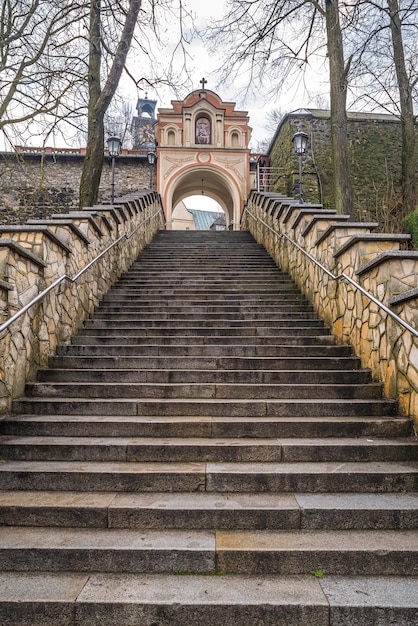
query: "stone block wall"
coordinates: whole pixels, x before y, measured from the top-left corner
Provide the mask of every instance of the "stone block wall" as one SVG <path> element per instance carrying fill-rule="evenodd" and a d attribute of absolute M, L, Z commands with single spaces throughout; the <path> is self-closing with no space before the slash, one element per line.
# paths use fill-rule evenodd
<path fill-rule="evenodd" d="M 418 426 L 418 252 L 403 249 L 410 235 L 395 235 L 376 232 L 377 223 L 350 222 L 348 216 L 340 216 L 318 205 L 298 204 L 293 200 L 277 194 L 254 192 L 250 194 L 244 211 L 243 226 L 251 232 L 258 242 L 263 244 L 280 267 L 289 273 L 340 342 L 351 344 L 355 352 L 361 359 L 363 366 L 371 369 L 374 380 L 382 382 L 387 396 L 398 400 L 400 413 L 414 417 Z M 411 329 L 405 328 L 392 318 L 388 311 L 398 315 Z M 371 297 L 362 292 L 362 287 Z"/>
<path fill-rule="evenodd" d="M 127 269 L 160 228 L 164 227 L 164 218 L 160 196 L 155 192 L 146 191 L 127 196 L 115 205 L 100 205 L 80 211 L 73 211 L 39 220 L 33 219 L 23 225 L 0 225 L 0 412 L 8 412 L 12 399 L 23 394 L 26 381 L 34 376 L 38 368 L 47 364 L 49 356 L 54 354 L 57 345 L 68 342 L 119 276 Z M 10 319 L 41 294 L 42 298 L 11 323 Z"/>
<path fill-rule="evenodd" d="M 52 213 L 65 213 L 70 209 L 78 208 L 79 187 L 83 165 L 84 155 L 77 150 L 56 152 L 50 150 L 42 153 L 38 151 L 29 152 L 22 150 L 15 153 L 0 153 L 0 224 L 24 224 L 30 218 L 42 218 Z M 150 168 L 145 153 L 133 153 L 120 155 L 115 161 L 115 196 L 122 197 L 139 189 L 149 189 L 150 177 Z M 108 202 L 111 196 L 111 163 L 109 158 L 105 157 L 99 193 L 99 202 Z"/>
<path fill-rule="evenodd" d="M 392 115 L 348 112 L 348 143 L 350 170 L 353 189 L 353 201 L 356 219 L 367 220 L 377 220 L 380 228 L 401 231 L 403 215 L 399 215 L 399 202 L 402 197 L 400 182 L 401 174 L 401 127 L 399 119 Z M 321 202 L 326 207 L 334 207 L 332 180 L 331 143 L 329 110 L 301 109 L 285 116 L 278 127 L 269 149 L 270 166 L 273 173 L 270 190 L 288 196 L 294 196 L 292 188 L 298 177 L 298 157 L 293 153 L 292 137 L 299 128 L 308 134 L 308 149 L 303 158 L 303 189 L 306 202 Z"/>

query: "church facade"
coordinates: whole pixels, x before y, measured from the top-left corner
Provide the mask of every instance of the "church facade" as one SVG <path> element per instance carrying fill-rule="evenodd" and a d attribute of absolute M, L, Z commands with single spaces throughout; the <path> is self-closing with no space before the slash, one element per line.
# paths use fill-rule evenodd
<path fill-rule="evenodd" d="M 173 210 L 183 199 L 192 195 L 205 195 L 217 201 L 225 212 L 227 227 L 231 229 L 238 229 L 244 203 L 250 190 L 249 153 L 249 143 L 251 135 L 248 112 L 235 110 L 235 103 L 225 102 L 214 92 L 205 88 L 206 81 L 202 79 L 202 88 L 192 92 L 182 101 L 172 101 L 172 108 L 158 108 L 157 121 L 154 126 L 156 143 L 157 163 L 157 189 L 162 198 L 167 222 L 167 229 L 171 227 Z"/>

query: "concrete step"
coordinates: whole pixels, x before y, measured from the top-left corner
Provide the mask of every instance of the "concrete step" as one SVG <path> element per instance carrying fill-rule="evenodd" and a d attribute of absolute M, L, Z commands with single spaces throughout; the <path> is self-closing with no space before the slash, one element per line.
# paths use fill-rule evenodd
<path fill-rule="evenodd" d="M 2 490 L 45 491 L 167 492 L 205 491 L 218 493 L 251 492 L 349 493 L 354 492 L 365 493 L 418 492 L 418 466 L 416 462 L 373 461 L 365 462 L 332 462 L 256 463 L 170 462 L 166 463 L 99 461 L 6 461 L 0 464 Z"/>
<path fill-rule="evenodd" d="M 291 281 L 246 233 L 161 233 L 116 284 L 70 345 L 60 346 L 50 361 L 53 370 L 40 370 L 37 382 L 28 384 L 26 396 L 13 402 L 14 415 L 0 416 L 0 565 L 0 623 L 51 626 L 105 624 L 121 626 L 208 625 L 220 620 L 227 626 L 344 626 L 351 624 L 418 626 L 418 447 L 411 437 L 411 420 L 398 416 L 396 402 L 386 399 L 348 346 L 339 346 Z"/>
<path fill-rule="evenodd" d="M 418 461 L 418 447 L 412 439 L 371 439 L 329 438 L 325 439 L 295 438 L 284 439 L 268 438 L 187 438 L 169 437 L 161 438 L 133 438 L 94 436 L 81 437 L 33 436 L 1 436 L 0 441 L 0 454 L 2 459 L 46 461 L 65 460 L 140 462 L 198 462 L 206 461 L 219 462 L 311 462 L 339 461 L 343 462 L 376 461 Z"/>
<path fill-rule="evenodd" d="M 260 417 L 323 416 L 394 416 L 397 408 L 395 401 L 383 399 L 247 399 L 212 398 L 189 399 L 185 398 L 156 399 L 152 398 L 128 399 L 114 398 L 105 399 L 101 398 L 93 399 L 78 397 L 23 397 L 13 401 L 12 408 L 13 412 L 23 414 L 32 413 L 37 414 L 53 413 L 67 415 L 75 414 L 82 415 L 135 415 L 150 416 L 157 415 L 169 417 L 182 416 Z"/>
<path fill-rule="evenodd" d="M 392 576 L 401 572 L 406 576 L 418 576 L 418 533 L 408 530 L 358 531 L 354 530 L 270 531 L 219 530 L 215 532 L 198 530 L 185 531 L 175 530 L 53 528 L 37 527 L 1 527 L 0 532 L 0 562 L 2 571 L 61 571 L 126 573 L 211 573 L 255 575 L 266 574 L 305 574 L 318 571 L 333 575 L 350 575 L 354 570 L 357 575 L 380 576 Z"/>
<path fill-rule="evenodd" d="M 253 296 L 243 296 L 240 298 L 235 294 L 226 294 L 223 300 L 217 297 L 212 300 L 205 295 L 193 296 L 193 293 L 189 293 L 187 300 L 176 296 L 173 292 L 170 297 L 165 297 L 156 295 L 148 301 L 141 299 L 133 301 L 128 295 L 116 294 L 111 290 L 104 295 L 100 305 L 105 308 L 114 306 L 118 306 L 119 302 L 124 303 L 133 308 L 140 308 L 144 306 L 158 306 L 162 308 L 169 307 L 179 307 L 184 308 L 189 306 L 221 308 L 228 307 L 241 309 L 263 306 L 269 307 L 277 305 L 279 310 L 288 304 L 291 306 L 311 306 L 311 304 L 301 292 L 296 290 L 292 294 L 287 291 L 283 294 L 260 294 Z"/>
<path fill-rule="evenodd" d="M 219 571 L 229 574 L 303 574 L 320 571 L 327 574 L 348 576 L 354 572 L 358 575 L 396 575 L 401 571 L 403 575 L 418 576 L 418 533 L 411 531 L 329 531 L 324 531 L 220 531 L 216 533 L 217 566 Z"/>
<path fill-rule="evenodd" d="M 179 399 L 250 399 L 328 399 L 380 399 L 382 395 L 382 387 L 381 383 L 358 384 L 344 383 L 340 382 L 332 384 L 323 379 L 322 383 L 286 383 L 280 384 L 272 382 L 260 383 L 215 382 L 211 383 L 193 382 L 187 381 L 187 373 L 184 381 L 175 383 L 151 382 L 138 383 L 132 382 L 45 382 L 27 383 L 26 388 L 27 396 L 34 397 L 50 398 L 63 397 L 69 398 L 102 399 L 118 398 Z"/>
<path fill-rule="evenodd" d="M 294 359 L 296 355 L 301 359 L 307 360 L 311 357 L 318 357 L 322 358 L 333 357 L 341 358 L 351 356 L 351 349 L 347 346 L 325 345 L 305 345 L 298 350 L 293 344 L 279 344 L 259 345 L 249 340 L 248 345 L 222 344 L 222 338 L 219 343 L 214 345 L 190 345 L 186 344 L 168 345 L 152 343 L 140 346 L 130 345 L 79 345 L 62 345 L 57 347 L 57 356 L 94 357 L 116 356 L 125 358 L 138 356 L 144 357 L 177 357 L 177 363 L 181 357 L 229 357 L 233 359 L 242 357 L 252 359 L 254 364 L 262 358 L 271 357 L 267 365 L 271 367 L 271 358 Z"/>
<path fill-rule="evenodd" d="M 264 530 L 328 530 L 411 530 L 418 529 L 418 493 L 381 493 L 377 494 L 353 493 L 344 494 L 334 493 L 317 494 L 283 493 L 163 493 L 62 492 L 0 491 L 0 526 L 30 526 L 94 528 L 117 528 L 207 530 L 221 529 Z"/>
<path fill-rule="evenodd" d="M 302 437 L 322 438 L 339 436 L 343 443 L 344 437 L 390 437 L 406 437 L 410 434 L 411 424 L 408 418 L 382 416 L 378 417 L 365 416 L 315 417 L 231 417 L 189 416 L 165 417 L 161 416 L 113 415 L 42 415 L 27 414 L 13 418 L 4 416 L 0 422 L 3 435 L 24 436 L 52 436 L 95 437 L 99 433 L 103 437 L 234 437 L 243 438 Z"/>
<path fill-rule="evenodd" d="M 358 399 L 334 400 L 330 399 L 292 400 L 248 400 L 235 400 L 210 398 L 205 400 L 185 399 L 156 400 L 148 399 L 139 399 L 137 405 L 137 415 L 160 415 L 169 416 L 190 415 L 236 417 L 262 416 L 278 416 L 283 417 L 296 416 L 326 416 L 395 415 L 397 410 L 396 402 L 385 399 L 363 400 Z M 32 399 L 26 399 L 30 403 Z M 35 397 L 32 401 L 36 401 Z"/>
<path fill-rule="evenodd" d="M 5 626 L 28 624 L 32 626 L 82 626 L 99 623 L 104 626 L 142 626 L 146 624 L 178 626 L 212 626 L 215 622 L 227 626 L 247 625 L 256 626 L 346 626 L 350 624 L 375 624 L 381 626 L 418 626 L 417 608 L 418 578 L 397 575 L 385 578 L 361 576 L 326 576 L 322 578 L 311 575 L 262 576 L 236 575 L 213 576 L 201 575 L 189 576 L 170 574 L 105 574 L 14 572 L 6 572 L 0 575 L 0 621 Z"/>
<path fill-rule="evenodd" d="M 166 338 L 175 339 L 178 345 L 193 344 L 194 339 L 198 345 L 204 340 L 208 343 L 223 343 L 227 341 L 236 345 L 247 345 L 251 341 L 258 341 L 261 345 L 267 341 L 276 345 L 300 346 L 313 345 L 336 345 L 335 341 L 326 328 L 321 327 L 315 328 L 301 325 L 280 329 L 275 325 L 263 326 L 259 325 L 253 326 L 229 328 L 221 324 L 214 326 L 199 326 L 192 323 L 186 328 L 181 327 L 171 328 L 160 327 L 144 328 L 123 322 L 119 324 L 115 323 L 111 326 L 107 324 L 102 325 L 97 321 L 93 327 L 87 327 L 81 330 L 72 340 L 72 345 L 82 345 L 83 341 L 88 342 L 95 337 L 107 337 L 110 341 L 112 337 L 118 342 L 125 337 L 133 341 L 136 337 L 159 343 L 166 343 Z"/>
<path fill-rule="evenodd" d="M 132 383 L 151 383 L 155 384 L 168 383 L 223 383 L 260 384 L 271 385 L 278 384 L 295 385 L 302 384 L 308 379 L 310 385 L 349 384 L 368 384 L 371 380 L 371 375 L 369 370 L 358 369 L 350 371 L 344 370 L 331 370 L 325 369 L 325 363 L 323 370 L 218 370 L 213 369 L 207 370 L 192 369 L 188 370 L 176 369 L 169 370 L 165 369 L 91 369 L 87 371 L 83 369 L 43 369 L 38 371 L 37 380 L 42 382 L 77 383 L 87 382 L 106 383 L 122 383 L 126 385 Z"/>
<path fill-rule="evenodd" d="M 263 318 L 251 320 L 245 317 L 237 319 L 234 315 L 230 320 L 223 316 L 212 319 L 208 316 L 202 319 L 199 315 L 196 320 L 193 315 L 190 317 L 191 325 L 181 314 L 175 319 L 163 314 L 158 317 L 147 318 L 126 314 L 122 317 L 116 318 L 112 317 L 104 318 L 96 317 L 85 321 L 84 328 L 93 329 L 96 327 L 103 328 L 122 328 L 126 325 L 132 328 L 146 328 L 148 329 L 156 327 L 174 329 L 187 329 L 191 326 L 210 329 L 227 325 L 231 328 L 240 328 L 255 327 L 274 326 L 276 330 L 298 327 L 307 328 L 324 328 L 323 322 L 318 320 L 314 317 L 310 318 L 304 315 L 279 315 L 272 319 Z"/>
<path fill-rule="evenodd" d="M 72 356 L 67 347 L 63 347 L 58 350 L 60 356 L 50 358 L 49 363 L 51 368 L 112 369 L 119 367 L 123 370 L 146 370 L 153 369 L 173 371 L 180 368 L 188 370 L 195 369 L 220 370 L 265 371 L 272 371 L 283 372 L 288 368 L 292 371 L 310 371 L 320 369 L 331 370 L 357 370 L 360 366 L 360 360 L 350 355 L 350 350 L 346 347 L 342 349 L 340 356 L 304 356 L 298 357 L 289 355 L 282 358 L 266 356 L 259 358 L 252 355 L 247 357 L 187 356 L 183 357 L 169 356 L 118 356 L 94 355 L 92 350 L 90 356 L 85 356 L 82 350 L 79 350 L 79 355 Z"/>
<path fill-rule="evenodd" d="M 306 303 L 297 301 L 276 303 L 272 302 L 261 302 L 250 304 L 224 304 L 221 302 L 213 302 L 191 301 L 179 303 L 164 300 L 156 301 L 152 303 L 133 303 L 129 300 L 122 303 L 113 301 L 102 303 L 93 315 L 101 314 L 112 315 L 128 312 L 142 315 L 148 313 L 155 313 L 166 312 L 170 314 L 175 313 L 179 313 L 188 314 L 189 312 L 200 313 L 202 318 L 208 313 L 218 313 L 222 312 L 229 313 L 249 314 L 263 312 L 269 313 L 303 311 L 312 311 L 312 307 Z"/>
<path fill-rule="evenodd" d="M 234 326 L 236 322 L 246 321 L 248 325 L 254 323 L 265 322 L 273 326 L 273 322 L 284 322 L 286 327 L 290 321 L 296 320 L 303 324 L 315 321 L 318 326 L 323 326 L 323 322 L 318 320 L 314 312 L 306 311 L 293 311 L 289 310 L 281 312 L 268 312 L 261 306 L 259 312 L 226 312 L 224 311 L 203 313 L 190 311 L 177 313 L 162 311 L 155 313 L 141 314 L 135 311 L 131 312 L 126 309 L 117 315 L 113 312 L 108 313 L 104 311 L 96 312 L 93 318 L 86 320 L 85 327 L 95 326 L 96 322 L 104 322 L 112 321 L 117 324 L 119 320 L 123 322 L 139 321 L 149 328 L 151 320 L 155 322 L 170 320 L 175 323 L 177 320 L 184 322 L 184 318 L 199 325 L 205 326 L 212 322 L 216 325 L 217 321 L 226 322 L 231 321 Z"/>

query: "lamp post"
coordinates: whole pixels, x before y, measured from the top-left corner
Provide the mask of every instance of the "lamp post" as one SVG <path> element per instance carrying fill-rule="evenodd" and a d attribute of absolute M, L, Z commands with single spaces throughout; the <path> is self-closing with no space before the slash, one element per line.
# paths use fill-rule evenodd
<path fill-rule="evenodd" d="M 298 190 L 299 202 L 302 203 L 304 202 L 302 188 L 302 159 L 303 155 L 306 151 L 308 139 L 308 135 L 299 129 L 293 136 L 292 140 L 294 151 L 299 157 L 299 171 Z"/>
<path fill-rule="evenodd" d="M 112 162 L 111 187 L 111 204 L 114 205 L 114 190 L 115 184 L 114 180 L 115 166 L 115 157 L 119 156 L 122 142 L 120 138 L 115 136 L 107 138 L 108 151 L 110 158 L 111 156 Z"/>
<path fill-rule="evenodd" d="M 151 191 L 153 187 L 153 175 L 152 177 L 153 171 L 153 167 L 156 161 L 156 153 L 152 151 L 151 151 L 147 153 L 147 158 L 150 168 L 150 187 Z"/>

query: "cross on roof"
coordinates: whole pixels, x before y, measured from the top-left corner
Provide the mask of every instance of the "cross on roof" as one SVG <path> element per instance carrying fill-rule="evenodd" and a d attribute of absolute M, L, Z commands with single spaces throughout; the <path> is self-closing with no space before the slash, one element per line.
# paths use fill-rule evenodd
<path fill-rule="evenodd" d="M 208 81 L 204 78 L 202 78 L 200 82 L 202 85 L 202 89 L 205 89 L 205 85 L 207 82 Z"/>

